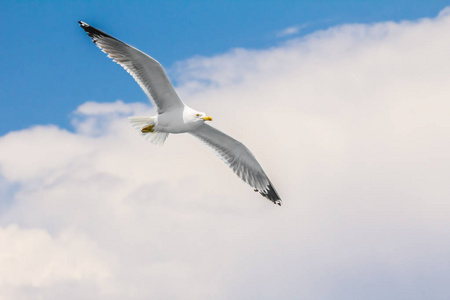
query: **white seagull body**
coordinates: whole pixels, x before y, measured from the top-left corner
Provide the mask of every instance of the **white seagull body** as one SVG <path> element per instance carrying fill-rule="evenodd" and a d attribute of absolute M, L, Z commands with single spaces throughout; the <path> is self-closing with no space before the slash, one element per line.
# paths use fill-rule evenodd
<path fill-rule="evenodd" d="M 158 115 L 151 117 L 130 117 L 130 121 L 133 127 L 139 130 L 145 138 L 156 144 L 162 145 L 169 133 L 190 133 L 201 140 L 213 149 L 220 158 L 244 181 L 265 197 L 275 204 L 281 205 L 282 201 L 259 163 L 247 147 L 238 141 L 205 123 L 205 121 L 212 121 L 212 118 L 185 105 L 180 99 L 160 63 L 151 57 L 137 49 L 124 43 L 109 35 L 79 20 L 80 25 L 98 47 L 116 62 L 122 66 L 137 82 L 157 109 Z"/>

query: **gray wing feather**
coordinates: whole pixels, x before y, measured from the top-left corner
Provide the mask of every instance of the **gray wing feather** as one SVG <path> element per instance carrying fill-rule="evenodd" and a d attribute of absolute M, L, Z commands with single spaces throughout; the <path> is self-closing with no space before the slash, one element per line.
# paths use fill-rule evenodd
<path fill-rule="evenodd" d="M 162 113 L 185 106 L 178 96 L 163 68 L 160 63 L 151 57 L 139 50 L 79 20 L 79 25 L 83 28 L 97 46 L 111 58 L 125 69 L 136 81 L 144 91 L 152 103 L 157 107 L 158 113 Z"/>
<path fill-rule="evenodd" d="M 252 187 L 262 195 L 274 203 L 281 205 L 281 200 L 279 196 L 263 169 L 254 156 L 246 146 L 237 140 L 214 128 L 206 124 L 204 124 L 190 133 L 211 147 L 218 156 L 232 169 L 235 174 Z"/>

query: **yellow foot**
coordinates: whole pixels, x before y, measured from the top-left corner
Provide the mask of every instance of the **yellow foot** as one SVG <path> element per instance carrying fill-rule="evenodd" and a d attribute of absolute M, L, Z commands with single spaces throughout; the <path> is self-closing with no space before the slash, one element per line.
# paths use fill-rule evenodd
<path fill-rule="evenodd" d="M 155 125 L 150 125 L 143 127 L 141 130 L 142 133 L 154 132 L 153 128 L 154 128 Z"/>

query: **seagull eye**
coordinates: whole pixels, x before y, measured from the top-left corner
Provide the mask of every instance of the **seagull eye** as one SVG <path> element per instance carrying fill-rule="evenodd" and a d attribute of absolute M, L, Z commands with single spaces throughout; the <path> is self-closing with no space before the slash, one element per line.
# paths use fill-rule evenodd
<path fill-rule="evenodd" d="M 199 115 L 201 114 L 196 114 L 197 117 L 201 116 Z"/>

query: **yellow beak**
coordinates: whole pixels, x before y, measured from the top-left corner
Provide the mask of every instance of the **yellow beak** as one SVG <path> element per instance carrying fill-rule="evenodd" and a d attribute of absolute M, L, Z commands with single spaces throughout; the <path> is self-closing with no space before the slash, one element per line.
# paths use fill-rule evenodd
<path fill-rule="evenodd" d="M 212 117 L 208 116 L 201 118 L 206 121 L 212 121 Z"/>

